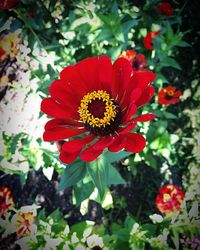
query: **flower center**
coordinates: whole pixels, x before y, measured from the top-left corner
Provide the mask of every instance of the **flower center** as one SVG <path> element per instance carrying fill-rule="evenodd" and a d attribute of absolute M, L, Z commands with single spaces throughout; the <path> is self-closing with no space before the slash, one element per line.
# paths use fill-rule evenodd
<path fill-rule="evenodd" d="M 167 193 L 166 192 L 163 196 L 164 200 L 164 202 L 166 202 L 170 200 L 171 198 L 171 196 Z"/>
<path fill-rule="evenodd" d="M 120 115 L 121 112 L 119 107 L 110 96 L 107 92 L 102 90 L 98 90 L 87 94 L 82 98 L 78 111 L 80 115 L 80 120 L 84 121 L 85 127 L 85 128 L 92 132 L 93 134 L 102 136 L 107 135 L 114 132 L 118 126 L 119 125 Z"/>
<path fill-rule="evenodd" d="M 171 90 L 167 92 L 167 95 L 172 96 L 174 95 L 174 91 Z"/>

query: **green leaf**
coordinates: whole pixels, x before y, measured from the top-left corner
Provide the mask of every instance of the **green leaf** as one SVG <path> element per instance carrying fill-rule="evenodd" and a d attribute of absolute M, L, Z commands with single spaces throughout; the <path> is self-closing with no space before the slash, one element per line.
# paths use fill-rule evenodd
<path fill-rule="evenodd" d="M 118 5 L 116 1 L 115 0 L 112 6 L 111 11 L 111 12 L 117 15 L 118 15 Z"/>
<path fill-rule="evenodd" d="M 175 68 L 179 70 L 181 70 L 181 66 L 177 63 L 175 59 L 168 57 L 165 58 L 161 61 L 162 67 L 171 67 Z"/>
<path fill-rule="evenodd" d="M 66 167 L 62 174 L 60 183 L 58 189 L 60 191 L 68 187 L 72 186 L 82 179 L 83 179 L 84 175 L 85 177 L 86 171 L 86 166 L 85 162 L 78 161 L 70 165 L 66 166 Z"/>
<path fill-rule="evenodd" d="M 190 47 L 192 46 L 188 43 L 184 41 L 179 41 L 177 44 L 177 46 L 182 47 Z"/>
<path fill-rule="evenodd" d="M 136 19 L 132 19 L 134 20 L 129 20 L 123 23 L 122 26 L 123 33 L 128 33 L 131 28 L 138 24 L 138 20 Z"/>
<path fill-rule="evenodd" d="M 153 155 L 153 152 L 149 149 L 145 155 L 144 153 L 145 161 L 148 165 L 154 169 L 158 168 L 157 167 L 157 162 Z"/>
<path fill-rule="evenodd" d="M 76 200 L 76 206 L 79 206 L 81 203 L 83 201 L 90 196 L 90 195 L 93 191 L 94 189 L 94 185 L 92 181 L 85 183 L 81 182 L 79 185 L 75 185 L 73 189 L 75 198 Z"/>
<path fill-rule="evenodd" d="M 165 111 L 163 111 L 164 116 L 168 119 L 177 119 L 177 116 L 169 112 Z"/>
<path fill-rule="evenodd" d="M 103 198 L 108 181 L 108 175 L 109 167 L 106 163 L 104 159 L 104 157 L 100 157 L 100 158 L 94 161 L 89 163 L 87 168 L 90 175 L 94 184 L 97 188 L 99 192 L 100 198 L 103 199 Z"/>
<path fill-rule="evenodd" d="M 107 184 L 108 186 L 114 184 L 125 184 L 126 182 L 121 176 L 117 170 L 111 165 L 109 165 L 108 168 L 109 171 L 108 176 Z"/>
<path fill-rule="evenodd" d="M 106 161 L 107 164 L 119 161 L 120 160 L 131 155 L 133 153 L 125 151 L 121 151 L 116 153 L 113 153 L 108 151 L 104 153 L 104 157 Z"/>

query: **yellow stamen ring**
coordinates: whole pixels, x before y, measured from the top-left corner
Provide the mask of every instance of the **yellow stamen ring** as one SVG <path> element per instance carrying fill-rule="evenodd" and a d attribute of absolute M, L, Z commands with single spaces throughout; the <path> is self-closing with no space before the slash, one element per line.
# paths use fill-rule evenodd
<path fill-rule="evenodd" d="M 104 127 L 111 124 L 111 121 L 114 121 L 115 118 L 117 113 L 116 106 L 114 103 L 114 101 L 107 92 L 102 90 L 97 90 L 99 91 L 94 91 L 85 95 L 81 101 L 78 111 L 80 115 L 80 120 L 82 120 L 85 124 L 89 124 L 92 127 Z M 105 108 L 104 117 L 102 118 L 96 117 L 92 114 L 91 113 L 88 108 L 89 104 L 96 100 L 96 99 L 101 101 L 105 103 Z"/>
<path fill-rule="evenodd" d="M 170 96 L 173 96 L 174 95 L 174 91 L 171 90 L 166 93 Z"/>

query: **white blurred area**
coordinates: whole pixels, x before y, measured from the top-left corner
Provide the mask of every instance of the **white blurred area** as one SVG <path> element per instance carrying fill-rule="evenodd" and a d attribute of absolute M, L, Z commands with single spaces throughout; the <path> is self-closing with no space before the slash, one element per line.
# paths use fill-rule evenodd
<path fill-rule="evenodd" d="M 39 116 L 41 99 L 39 96 L 33 93 L 28 94 L 24 89 L 18 88 L 20 89 L 9 89 L 3 99 L 1 100 L 0 105 L 1 120 L 0 121 L 0 131 L 5 133 L 9 135 L 17 134 L 23 132 L 28 134 L 36 138 L 38 138 L 42 136 L 43 125 L 45 121 L 45 117 L 38 119 Z"/>
<path fill-rule="evenodd" d="M 0 155 L 2 159 L 0 161 L 0 168 L 9 172 L 18 171 L 26 173 L 28 172 L 29 168 L 28 160 L 20 152 L 20 147 L 24 146 L 16 144 L 16 150 L 11 159 L 7 157 L 6 146 L 3 140 L 3 133 L 9 136 L 15 136 L 20 133 L 24 133 L 30 136 L 31 141 L 29 150 L 37 154 L 37 165 L 33 167 L 37 169 L 42 166 L 42 161 L 40 147 L 45 148 L 51 151 L 57 151 L 57 145 L 43 142 L 39 146 L 37 139 L 43 140 L 42 137 L 44 130 L 44 126 L 48 119 L 46 115 L 40 116 L 40 107 L 42 99 L 37 91 L 39 84 L 42 84 L 40 79 L 32 73 L 37 70 L 40 64 L 42 68 L 45 77 L 49 77 L 46 70 L 49 63 L 54 68 L 55 54 L 53 53 L 48 53 L 44 50 L 39 51 L 36 47 L 31 53 L 27 40 L 23 40 L 23 43 L 19 44 L 19 52 L 16 56 L 16 62 L 13 64 L 20 65 L 18 68 L 16 65 L 16 78 L 11 81 L 4 82 L 3 87 L 8 86 L 4 96 L 0 101 Z M 36 60 L 30 57 L 30 53 L 38 58 Z M 8 76 L 8 71 L 4 73 Z"/>

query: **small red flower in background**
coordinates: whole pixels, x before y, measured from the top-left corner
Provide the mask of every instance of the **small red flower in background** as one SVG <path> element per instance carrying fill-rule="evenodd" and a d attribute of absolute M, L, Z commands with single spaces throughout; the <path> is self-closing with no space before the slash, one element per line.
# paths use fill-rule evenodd
<path fill-rule="evenodd" d="M 180 91 L 176 91 L 176 88 L 172 86 L 169 86 L 165 88 L 161 88 L 158 93 L 158 102 L 161 104 L 167 105 L 171 104 L 175 104 L 179 102 L 180 102 L 180 98 L 179 98 L 182 94 L 182 92 Z"/>
<path fill-rule="evenodd" d="M 156 198 L 156 206 L 158 210 L 162 213 L 166 215 L 176 212 L 180 210 L 180 207 L 184 199 L 185 193 L 178 187 L 171 184 L 169 184 L 161 188 L 160 187 L 159 193 Z"/>
<path fill-rule="evenodd" d="M 0 216 L 5 215 L 6 215 L 6 214 L 9 209 L 9 208 L 14 207 L 13 196 L 12 198 L 11 191 L 6 187 L 1 187 L 0 190 Z"/>
<path fill-rule="evenodd" d="M 167 2 L 162 2 L 157 8 L 157 12 L 161 15 L 163 15 L 168 16 L 173 15 L 174 11 L 171 5 Z"/>
<path fill-rule="evenodd" d="M 19 236 L 23 236 L 30 235 L 32 231 L 31 229 L 32 225 L 34 222 L 34 217 L 32 212 L 28 212 L 26 213 L 22 213 L 17 216 L 16 226 L 17 232 L 17 233 Z"/>
<path fill-rule="evenodd" d="M 153 50 L 154 49 L 153 42 L 153 38 L 159 34 L 160 32 L 158 31 L 156 32 L 149 32 L 144 39 L 143 43 L 144 43 L 145 48 L 149 50 Z"/>
<path fill-rule="evenodd" d="M 60 74 L 60 79 L 54 81 L 49 89 L 51 97 L 44 99 L 41 104 L 41 110 L 48 115 L 55 118 L 46 123 L 43 137 L 45 141 L 57 141 L 71 139 L 62 145 L 60 156 L 61 161 L 68 164 L 74 161 L 80 155 L 81 159 L 88 162 L 94 160 L 102 153 L 105 148 L 112 152 L 117 152 L 123 149 L 135 153 L 140 152 L 145 146 L 146 142 L 144 137 L 140 134 L 131 132 L 136 126 L 138 122 L 144 122 L 154 119 L 156 115 L 150 114 L 145 114 L 133 118 L 138 108 L 142 106 L 152 98 L 154 94 L 154 87 L 149 84 L 156 78 L 155 73 L 148 71 L 134 71 L 129 61 L 122 57 L 118 58 L 113 65 L 109 57 L 103 56 L 85 59 L 72 66 L 66 67 Z M 72 138 L 81 134 L 82 138 Z"/>
<path fill-rule="evenodd" d="M 10 9 L 14 7 L 19 1 L 20 0 L 0 0 L 0 9 Z"/>
<path fill-rule="evenodd" d="M 130 62 L 132 64 L 133 70 L 142 70 L 146 68 L 147 66 L 147 61 L 144 55 L 142 54 L 138 54 L 133 50 L 127 50 L 123 52 L 122 53 L 120 56 L 121 57 L 127 58 Z"/>

